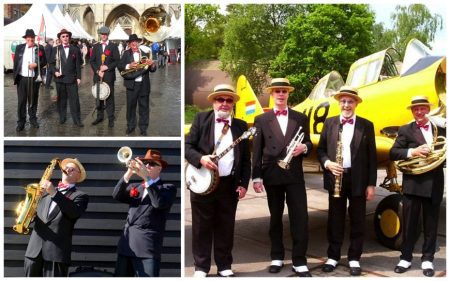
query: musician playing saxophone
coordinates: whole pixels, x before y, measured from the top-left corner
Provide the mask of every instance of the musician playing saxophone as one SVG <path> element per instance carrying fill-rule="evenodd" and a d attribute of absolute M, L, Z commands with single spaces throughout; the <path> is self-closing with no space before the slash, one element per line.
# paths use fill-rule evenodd
<path fill-rule="evenodd" d="M 234 234 L 235 217 L 238 200 L 245 197 L 251 173 L 249 145 L 246 139 L 242 141 L 216 163 L 213 155 L 219 154 L 226 149 L 247 130 L 247 123 L 232 116 L 232 110 L 235 103 L 239 98 L 232 86 L 225 84 L 215 86 L 213 93 L 208 95 L 208 101 L 212 103 L 213 110 L 206 112 L 201 112 L 197 114 L 185 142 L 185 158 L 189 163 L 198 168 L 202 166 L 210 170 L 218 170 L 219 182 L 217 189 L 207 195 L 201 195 L 190 191 L 190 197 L 192 213 L 192 247 L 195 269 L 194 277 L 205 277 L 211 269 L 211 249 L 214 248 L 214 257 L 218 270 L 217 275 L 222 276 L 234 276 L 232 269 L 232 253 Z"/>
<path fill-rule="evenodd" d="M 270 273 L 279 273 L 284 265 L 285 249 L 283 242 L 283 225 L 282 220 L 285 203 L 288 205 L 290 230 L 293 243 L 292 258 L 293 270 L 299 277 L 310 277 L 311 275 L 307 266 L 306 254 L 308 242 L 308 223 L 307 202 L 304 177 L 303 176 L 302 160 L 312 148 L 312 144 L 310 140 L 308 119 L 304 114 L 289 109 L 287 105 L 289 95 L 294 89 L 287 78 L 274 78 L 266 89 L 273 99 L 275 104 L 273 109 L 255 118 L 256 135 L 253 141 L 253 185 L 255 192 L 260 193 L 266 190 L 270 216 L 270 227 L 269 232 L 271 243 L 270 257 L 271 261 L 269 268 Z M 302 142 L 295 145 L 293 152 L 293 157 L 289 164 L 290 169 L 283 169 L 278 164 L 279 160 L 285 159 L 288 152 L 286 147 L 297 133 L 303 134 Z"/>
<path fill-rule="evenodd" d="M 348 199 L 349 205 L 348 210 L 350 218 L 350 243 L 347 256 L 350 269 L 350 275 L 357 276 L 361 274 L 361 269 L 359 261 L 363 250 L 366 202 L 373 199 L 377 175 L 377 163 L 374 130 L 373 123 L 365 119 L 355 115 L 355 109 L 362 100 L 358 95 L 358 89 L 344 85 L 334 97 L 339 103 L 341 114 L 325 120 L 318 145 L 317 152 L 319 161 L 324 170 L 323 177 L 324 187 L 329 193 L 328 198 L 329 202 L 327 232 L 329 246 L 327 252 L 328 259 L 322 267 L 322 271 L 327 272 L 334 271 L 341 257 L 341 247 L 344 239 L 345 221 Z M 342 177 L 341 186 L 337 190 L 340 196 L 335 196 L 335 183 L 338 176 Z M 336 162 L 336 154 L 339 149 L 342 153 L 342 165 Z M 343 147 L 336 147 L 339 142 Z M 340 141 L 337 140 L 340 135 Z"/>
<path fill-rule="evenodd" d="M 417 229 L 421 213 L 423 220 L 423 234 L 424 239 L 422 247 L 421 267 L 425 276 L 430 277 L 434 275 L 434 268 L 433 263 L 436 246 L 440 207 L 443 198 L 444 188 L 444 163 L 427 172 L 415 175 L 404 173 L 402 187 L 403 219 L 402 225 L 404 226 L 402 231 L 403 237 L 400 260 L 394 270 L 397 273 L 404 273 L 411 267 L 414 247 L 417 240 Z M 398 135 L 394 144 L 390 151 L 390 160 L 404 160 L 411 157 L 421 157 L 426 158 L 434 141 L 435 136 L 445 136 L 445 129 L 432 125 L 427 116 L 430 111 L 431 104 L 426 96 L 417 96 L 412 98 L 411 103 L 408 107 L 411 111 L 415 121 L 403 126 L 399 128 Z"/>
<path fill-rule="evenodd" d="M 168 164 L 163 158 L 160 152 L 149 148 L 144 157 L 137 157 L 129 162 L 128 168 L 123 177 L 119 180 L 113 192 L 113 198 L 121 202 L 129 205 L 129 210 L 125 225 L 117 247 L 118 256 L 117 259 L 115 276 L 120 277 L 158 277 L 159 275 L 161 260 L 161 253 L 163 245 L 163 238 L 167 216 L 176 197 L 177 189 L 173 184 L 164 183 L 160 177 L 161 171 L 166 168 Z M 134 183 L 129 183 L 133 174 L 137 175 L 144 182 Z"/>
<path fill-rule="evenodd" d="M 34 220 L 34 227 L 26 250 L 24 263 L 25 273 L 27 277 L 67 277 L 71 259 L 72 235 L 74 230 L 74 226 L 79 217 L 85 212 L 89 200 L 88 195 L 76 189 L 76 184 L 83 182 L 86 177 L 86 173 L 82 164 L 77 159 L 67 158 L 61 162 L 62 175 L 62 179 L 56 187 L 48 180 L 41 180 L 40 185 L 45 193 L 38 203 L 36 216 Z"/>

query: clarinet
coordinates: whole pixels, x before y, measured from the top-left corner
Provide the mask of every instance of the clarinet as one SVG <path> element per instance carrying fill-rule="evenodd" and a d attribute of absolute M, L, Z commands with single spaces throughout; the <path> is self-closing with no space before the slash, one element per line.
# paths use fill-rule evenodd
<path fill-rule="evenodd" d="M 343 153 L 342 134 L 342 124 L 340 124 L 338 136 L 336 151 L 336 163 L 338 163 L 341 167 L 343 164 Z M 343 176 L 342 174 L 340 175 L 335 177 L 334 192 L 333 197 L 339 198 L 342 186 L 342 180 Z"/>

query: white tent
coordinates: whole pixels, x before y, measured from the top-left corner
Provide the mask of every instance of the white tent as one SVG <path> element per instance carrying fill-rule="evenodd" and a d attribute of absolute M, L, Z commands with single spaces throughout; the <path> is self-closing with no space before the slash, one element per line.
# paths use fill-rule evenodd
<path fill-rule="evenodd" d="M 93 38 L 89 33 L 85 31 L 85 30 L 81 25 L 78 20 L 79 19 L 76 19 L 74 24 L 78 29 L 79 30 L 90 40 L 94 39 Z"/>
<path fill-rule="evenodd" d="M 64 16 L 64 17 L 68 23 L 69 23 L 79 36 L 79 38 L 89 39 L 93 39 L 91 38 L 93 37 L 89 38 L 80 30 L 77 27 L 74 23 L 72 19 L 67 12 Z"/>
<path fill-rule="evenodd" d="M 62 13 L 57 4 L 55 7 L 52 13 L 52 14 L 56 20 L 58 20 L 65 28 L 66 29 L 72 33 L 72 38 L 84 38 L 76 29 L 73 25 L 73 22 L 70 20 L 69 22 L 67 19 Z"/>
<path fill-rule="evenodd" d="M 117 23 L 112 32 L 110 33 L 108 38 L 111 40 L 128 40 L 129 38 L 129 37 L 125 32 L 121 26 L 120 23 Z"/>
<path fill-rule="evenodd" d="M 181 16 L 178 21 L 173 13 L 172 15 L 171 18 L 171 29 L 170 31 L 169 38 L 181 38 L 183 33 L 183 23 L 181 20 Z"/>

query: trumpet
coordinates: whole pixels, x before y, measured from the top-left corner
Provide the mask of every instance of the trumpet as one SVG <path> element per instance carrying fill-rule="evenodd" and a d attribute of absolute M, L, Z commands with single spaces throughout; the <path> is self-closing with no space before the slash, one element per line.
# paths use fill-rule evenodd
<path fill-rule="evenodd" d="M 148 57 L 143 55 L 136 67 L 121 71 L 120 74 L 123 76 L 130 73 L 140 70 L 145 69 L 149 67 L 148 63 L 147 65 Z"/>
<path fill-rule="evenodd" d="M 36 56 L 38 72 L 37 77 L 35 81 L 37 83 L 42 82 L 41 72 L 40 67 L 39 48 L 39 44 L 36 45 L 36 50 L 37 54 Z"/>
<path fill-rule="evenodd" d="M 279 160 L 277 164 L 283 169 L 287 169 L 286 170 L 290 168 L 289 164 L 292 159 L 294 150 L 297 145 L 302 142 L 305 133 L 301 132 L 302 128 L 302 126 L 300 126 L 296 134 L 287 147 L 287 153 L 286 157 L 282 160 Z"/>
<path fill-rule="evenodd" d="M 124 146 L 120 148 L 117 154 L 117 157 L 120 162 L 123 163 L 128 167 L 133 154 L 131 148 L 127 146 Z"/>

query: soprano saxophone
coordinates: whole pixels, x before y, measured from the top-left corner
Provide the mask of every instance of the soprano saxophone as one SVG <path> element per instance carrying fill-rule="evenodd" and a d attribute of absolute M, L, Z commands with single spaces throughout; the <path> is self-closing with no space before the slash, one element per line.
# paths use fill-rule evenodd
<path fill-rule="evenodd" d="M 337 142 L 336 153 L 336 163 L 340 165 L 342 168 L 343 162 L 343 153 L 342 134 L 342 123 L 339 128 L 338 138 Z M 334 192 L 333 197 L 339 198 L 340 196 L 342 185 L 342 180 L 343 176 L 342 174 L 335 177 Z"/>

